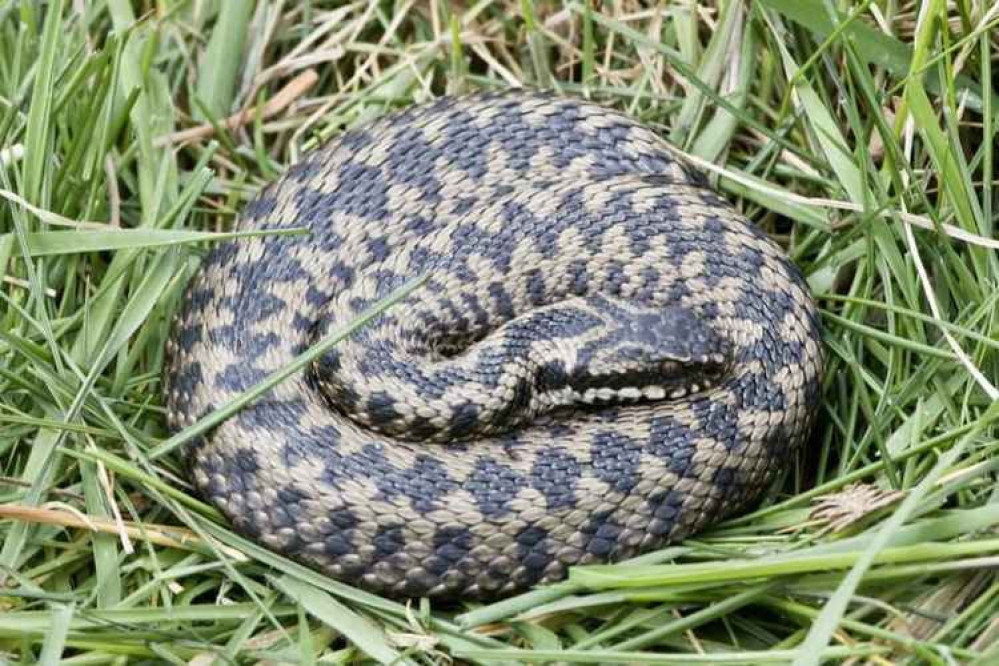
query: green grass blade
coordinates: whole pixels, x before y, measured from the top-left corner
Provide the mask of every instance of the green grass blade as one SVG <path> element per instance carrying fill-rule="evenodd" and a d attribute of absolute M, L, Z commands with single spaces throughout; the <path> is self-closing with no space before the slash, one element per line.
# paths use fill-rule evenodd
<path fill-rule="evenodd" d="M 999 404 L 995 404 L 989 411 L 990 415 L 983 417 L 980 427 L 973 430 L 942 455 L 935 465 L 909 493 L 901 504 L 879 530 L 876 536 L 854 562 L 849 572 L 822 610 L 801 646 L 794 660 L 794 666 L 818 666 L 821 662 L 820 654 L 827 646 L 839 624 L 855 592 L 869 569 L 891 551 L 885 547 L 895 534 L 916 511 L 925 496 L 942 476 L 955 462 L 988 421 L 999 417 Z"/>
<path fill-rule="evenodd" d="M 110 229 L 105 231 L 101 230 L 40 232 L 26 234 L 27 247 L 31 256 L 42 256 L 165 247 L 205 242 L 216 242 L 267 235 L 294 235 L 304 233 L 304 229 L 289 229 L 262 231 L 234 232 L 208 232 L 162 229 Z"/>
<path fill-rule="evenodd" d="M 154 459 L 170 452 L 183 444 L 215 427 L 261 395 L 319 358 L 344 339 L 414 291 L 426 281 L 426 275 L 409 282 L 362 313 L 349 324 L 341 330 L 334 331 L 297 357 L 285 367 L 272 373 L 247 391 L 166 440 L 150 453 L 150 458 Z"/>
<path fill-rule="evenodd" d="M 52 620 L 37 663 L 43 666 L 56 666 L 62 662 L 62 657 L 74 612 L 72 606 L 62 605 L 57 605 L 52 612 Z"/>
<path fill-rule="evenodd" d="M 353 645 L 380 663 L 388 665 L 397 664 L 401 665 L 414 663 L 408 659 L 403 658 L 389 643 L 388 637 L 373 623 L 351 611 L 332 596 L 320 590 L 289 576 L 273 579 L 274 585 L 290 598 L 296 600 L 310 614 L 343 634 Z"/>
<path fill-rule="evenodd" d="M 253 3 L 249 0 L 229 0 L 219 5 L 218 29 L 213 31 L 198 72 L 196 94 L 209 116 L 196 113 L 195 117 L 200 120 L 223 118 L 233 111 L 232 106 L 240 67 L 244 61 L 243 49 L 253 11 Z"/>
<path fill-rule="evenodd" d="M 26 126 L 24 149 L 24 193 L 27 200 L 37 204 L 43 203 L 41 197 L 45 178 L 44 171 L 51 144 L 50 110 L 55 82 L 56 55 L 60 45 L 60 33 L 64 8 L 64 0 L 56 0 L 47 8 L 40 53 Z"/>

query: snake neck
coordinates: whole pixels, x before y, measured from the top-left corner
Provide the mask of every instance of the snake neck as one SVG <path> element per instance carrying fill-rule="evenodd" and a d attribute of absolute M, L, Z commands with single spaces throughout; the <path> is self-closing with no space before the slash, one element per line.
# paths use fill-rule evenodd
<path fill-rule="evenodd" d="M 394 438 L 415 441 L 457 441 L 509 432 L 548 413 L 567 408 L 586 409 L 678 399 L 714 386 L 727 371 L 729 344 L 694 313 L 680 307 L 651 306 L 604 294 L 584 297 L 570 297 L 513 318 L 488 331 L 474 326 L 456 329 L 418 316 L 382 318 L 322 358 L 312 369 L 309 377 L 331 406 L 361 426 Z"/>

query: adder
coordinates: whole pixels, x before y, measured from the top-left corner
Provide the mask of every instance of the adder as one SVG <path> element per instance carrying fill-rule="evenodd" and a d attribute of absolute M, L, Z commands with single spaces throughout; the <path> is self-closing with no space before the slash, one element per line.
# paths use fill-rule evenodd
<path fill-rule="evenodd" d="M 816 308 L 801 276 L 782 251 L 670 152 L 654 132 L 629 117 L 586 101 L 516 90 L 447 98 L 402 110 L 338 137 L 290 168 L 241 212 L 238 230 L 307 227 L 309 234 L 253 237 L 216 245 L 207 255 L 187 289 L 167 347 L 165 398 L 170 428 L 180 430 L 237 396 L 416 276 L 426 275 L 426 284 L 302 372 L 276 387 L 189 447 L 187 456 L 194 485 L 246 536 L 343 581 L 392 596 L 492 598 L 563 578 L 572 565 L 620 560 L 671 543 L 754 502 L 806 438 L 818 404 L 823 362 Z"/>

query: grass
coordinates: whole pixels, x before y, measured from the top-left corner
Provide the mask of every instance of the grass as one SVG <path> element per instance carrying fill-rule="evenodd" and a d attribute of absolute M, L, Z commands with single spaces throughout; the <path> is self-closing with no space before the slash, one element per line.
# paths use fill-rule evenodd
<path fill-rule="evenodd" d="M 999 664 L 999 389 L 999 242 L 996 235 L 999 9 L 987 0 L 840 2 L 831 0 L 681 1 L 650 9 L 632 0 L 555 3 L 527 0 L 355 2 L 51 2 L 0 2 L 0 634 L 0 664 L 238 663 L 961 664 Z M 167 436 L 158 385 L 165 336 L 185 283 L 207 243 L 230 238 L 231 221 L 256 190 L 320 142 L 393 109 L 440 94 L 517 85 L 549 87 L 621 109 L 647 122 L 708 174 L 718 188 L 788 249 L 821 304 L 829 362 L 820 424 L 811 442 L 755 511 L 625 565 L 576 568 L 568 581 L 486 606 L 399 605 L 327 579 L 235 536 L 216 512 L 188 493 L 179 461 L 193 430 Z"/>

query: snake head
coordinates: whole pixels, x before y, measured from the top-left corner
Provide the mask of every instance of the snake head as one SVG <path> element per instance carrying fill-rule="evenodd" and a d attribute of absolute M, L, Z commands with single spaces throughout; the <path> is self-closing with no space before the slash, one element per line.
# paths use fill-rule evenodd
<path fill-rule="evenodd" d="M 729 368 L 730 344 L 711 327 L 709 322 L 688 308 L 677 306 L 660 306 L 634 303 L 617 297 L 595 296 L 582 299 L 586 315 L 600 322 L 599 332 L 576 338 L 580 344 L 572 351 L 565 375 L 554 383 L 563 383 L 575 404 L 595 405 L 681 398 L 714 386 Z M 542 374 L 550 385 L 556 374 L 548 367 Z"/>

